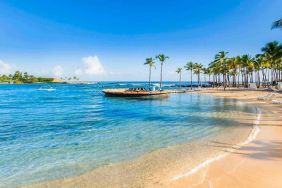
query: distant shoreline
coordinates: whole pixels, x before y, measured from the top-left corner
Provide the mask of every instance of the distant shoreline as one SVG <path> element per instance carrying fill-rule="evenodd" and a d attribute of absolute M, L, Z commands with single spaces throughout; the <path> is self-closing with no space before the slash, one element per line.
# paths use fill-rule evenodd
<path fill-rule="evenodd" d="M 75 82 L 70 82 L 64 81 L 66 82 L 41 82 L 25 83 L 10 83 L 0 82 L 0 84 L 5 85 L 22 85 L 37 84 L 89 84 L 90 82 L 83 81 Z M 97 82 L 92 82 L 95 83 Z"/>

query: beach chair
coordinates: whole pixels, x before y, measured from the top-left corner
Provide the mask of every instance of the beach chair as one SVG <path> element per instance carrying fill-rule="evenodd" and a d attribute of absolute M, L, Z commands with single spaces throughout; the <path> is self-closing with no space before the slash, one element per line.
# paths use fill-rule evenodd
<path fill-rule="evenodd" d="M 201 89 L 201 87 L 197 87 L 197 88 L 192 89 L 195 91 L 200 91 Z"/>
<path fill-rule="evenodd" d="M 282 100 L 272 100 L 272 103 L 275 104 L 282 104 Z"/>
<path fill-rule="evenodd" d="M 278 91 L 281 92 L 282 92 L 282 82 L 278 82 Z"/>
<path fill-rule="evenodd" d="M 256 83 L 250 83 L 249 85 L 249 89 L 253 90 L 257 90 L 257 86 Z"/>
<path fill-rule="evenodd" d="M 276 94 L 272 93 L 269 94 L 265 96 L 259 97 L 256 99 L 261 100 L 272 100 L 276 98 Z"/>

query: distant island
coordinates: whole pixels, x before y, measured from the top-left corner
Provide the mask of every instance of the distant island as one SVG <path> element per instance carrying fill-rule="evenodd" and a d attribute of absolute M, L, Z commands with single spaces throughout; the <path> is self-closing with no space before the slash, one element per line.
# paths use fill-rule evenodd
<path fill-rule="evenodd" d="M 79 78 L 75 76 L 67 78 L 61 78 L 43 77 L 38 77 L 31 75 L 30 75 L 26 72 L 22 73 L 21 71 L 15 71 L 15 73 L 14 74 L 4 75 L 6 74 L 0 75 L 0 83 L 20 84 L 29 83 L 64 83 L 75 82 L 79 81 Z"/>

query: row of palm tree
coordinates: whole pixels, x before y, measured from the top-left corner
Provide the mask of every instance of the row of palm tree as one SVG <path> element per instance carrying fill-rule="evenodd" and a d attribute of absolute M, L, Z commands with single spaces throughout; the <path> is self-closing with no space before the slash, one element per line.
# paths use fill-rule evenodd
<path fill-rule="evenodd" d="M 162 88 L 162 83 L 163 79 L 162 81 L 163 65 L 164 63 L 169 57 L 163 54 L 158 54 L 155 58 L 159 61 L 161 66 L 159 67 L 161 67 L 160 76 L 160 91 Z M 146 58 L 146 62 L 144 64 L 149 66 L 149 90 L 151 87 L 151 71 L 152 73 L 151 69 L 153 68 L 156 68 L 155 63 L 155 59 L 153 58 Z"/>
<path fill-rule="evenodd" d="M 190 71 L 191 90 L 192 88 L 192 77 L 193 73 L 197 75 L 198 81 L 198 85 L 200 85 L 201 72 L 202 73 L 209 76 L 209 82 L 211 82 L 210 79 L 211 75 L 213 79 L 212 83 L 214 87 L 217 86 L 223 86 L 225 90 L 226 86 L 239 87 L 240 85 L 240 77 L 241 79 L 241 83 L 244 87 L 248 87 L 250 83 L 256 83 L 259 88 L 263 82 L 264 86 L 267 82 L 274 83 L 282 80 L 282 45 L 276 41 L 266 44 L 261 50 L 262 54 L 258 54 L 253 57 L 251 55 L 245 54 L 240 56 L 232 57 L 228 57 L 228 52 L 224 51 L 221 51 L 216 54 L 214 59 L 206 69 L 202 64 L 198 63 L 194 63 L 190 61 L 184 66 L 185 70 Z M 181 76 L 182 68 L 178 68 L 176 72 Z"/>

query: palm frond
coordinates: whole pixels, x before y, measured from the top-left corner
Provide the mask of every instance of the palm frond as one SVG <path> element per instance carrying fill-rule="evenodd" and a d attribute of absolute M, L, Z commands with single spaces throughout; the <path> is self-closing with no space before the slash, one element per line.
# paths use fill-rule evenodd
<path fill-rule="evenodd" d="M 274 22 L 273 23 L 271 29 L 280 28 L 282 28 L 282 18 L 278 20 Z"/>

